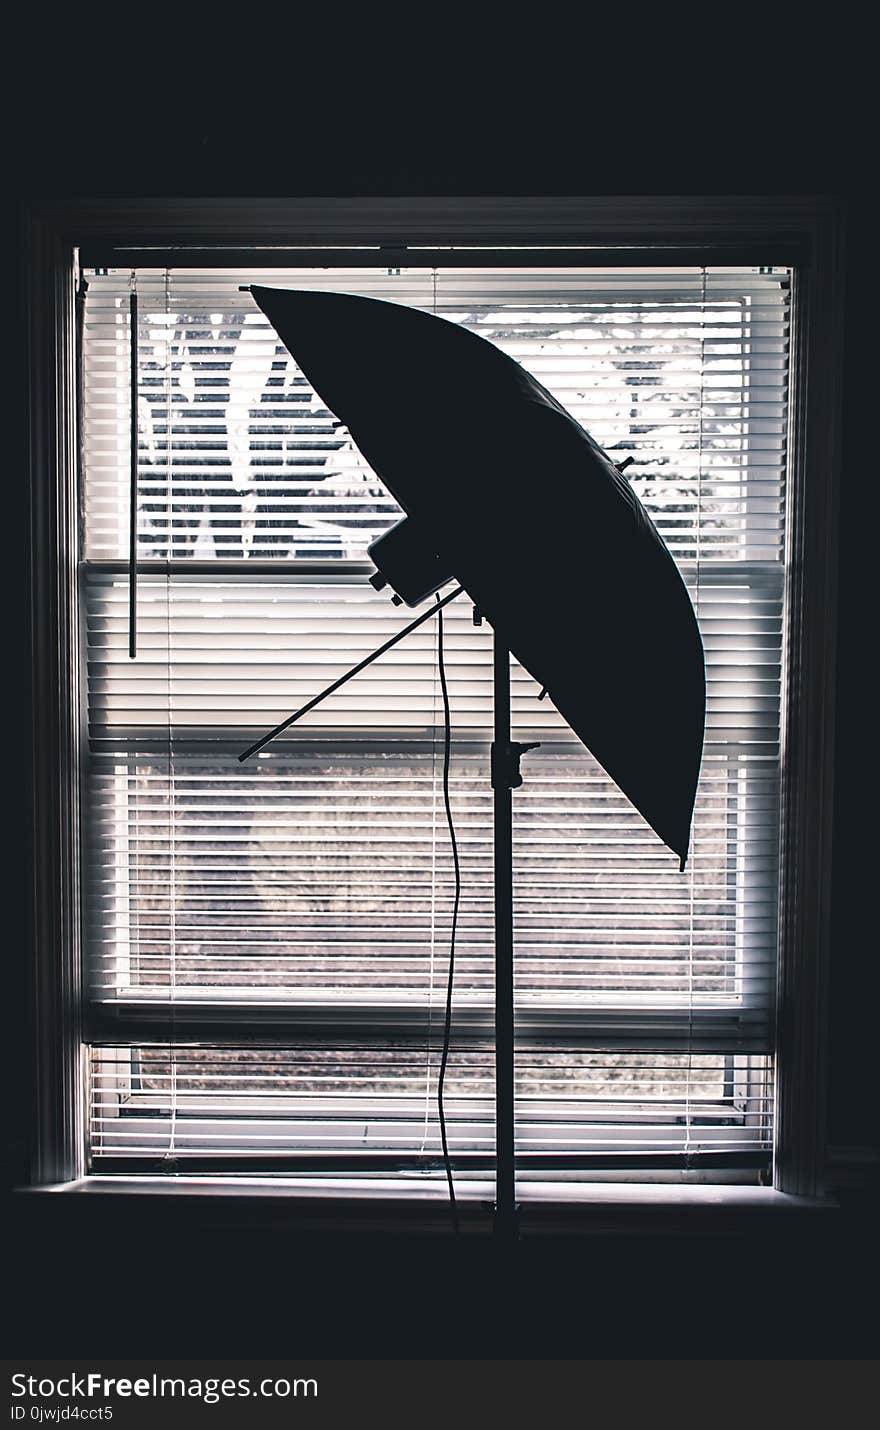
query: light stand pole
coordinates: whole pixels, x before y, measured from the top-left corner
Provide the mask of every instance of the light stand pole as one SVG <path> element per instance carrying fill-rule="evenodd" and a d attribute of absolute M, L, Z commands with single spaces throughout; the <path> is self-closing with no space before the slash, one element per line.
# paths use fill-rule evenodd
<path fill-rule="evenodd" d="M 512 821 L 512 790 L 521 786 L 520 757 L 529 750 L 537 747 L 537 743 L 523 744 L 511 741 L 510 698 L 510 652 L 496 632 L 493 636 L 493 678 L 494 738 L 491 750 L 491 782 L 493 790 L 495 965 L 496 1183 L 493 1234 L 509 1241 L 518 1236 L 518 1209 L 515 1192 L 515 1092 Z"/>

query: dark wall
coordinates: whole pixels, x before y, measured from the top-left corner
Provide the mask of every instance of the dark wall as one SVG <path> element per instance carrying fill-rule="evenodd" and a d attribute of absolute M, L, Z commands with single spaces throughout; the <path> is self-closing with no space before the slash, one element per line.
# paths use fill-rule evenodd
<path fill-rule="evenodd" d="M 14 156 L 19 195 L 263 195 L 835 193 L 850 205 L 845 452 L 842 488 L 840 684 L 834 883 L 829 1140 L 835 1144 L 863 1144 L 876 1109 L 872 1036 L 879 984 L 869 903 L 874 891 L 863 816 L 872 761 L 873 683 L 863 674 L 870 642 L 868 542 L 873 540 L 874 475 L 869 431 L 872 222 L 865 132 L 868 94 L 842 74 L 830 99 L 825 69 L 803 71 L 778 36 L 745 104 L 740 73 L 694 90 L 619 67 L 596 87 L 592 73 L 541 104 L 529 93 L 499 103 L 335 102 L 332 87 L 318 104 L 298 90 L 229 116 L 218 103 L 145 105 L 137 98 L 109 118 L 102 94 L 80 91 L 65 149 L 57 143 L 57 103 L 36 106 L 25 143 Z M 744 1267 L 774 1242 L 746 1247 L 718 1237 L 673 1255 L 668 1241 L 588 1243 L 572 1256 L 551 1246 L 500 1266 L 486 1251 L 453 1258 L 325 1238 L 318 1247 L 256 1230 L 188 1232 L 144 1221 L 138 1265 L 155 1256 L 163 1288 L 135 1296 L 135 1317 L 158 1307 L 153 1339 L 157 1352 L 177 1325 L 179 1355 L 191 1353 L 173 1258 L 187 1248 L 214 1296 L 214 1315 L 226 1328 L 262 1327 L 263 1346 L 215 1343 L 218 1354 L 285 1353 L 266 1344 L 268 1309 L 278 1299 L 288 1325 L 313 1354 L 403 1354 L 427 1354 L 453 1345 L 458 1354 L 800 1354 L 862 1354 L 856 1302 L 866 1223 L 854 1212 L 841 1241 L 811 1235 L 808 1249 L 777 1248 L 776 1274 L 798 1314 L 785 1333 L 756 1331 Z M 92 1275 L 42 1217 L 28 1223 L 50 1282 L 58 1266 Z M 684 1303 L 692 1290 L 722 1310 L 712 1323 L 692 1314 L 680 1351 L 663 1306 L 662 1286 L 673 1286 L 672 1306 Z M 442 1288 L 420 1329 L 388 1307 L 403 1291 L 424 1318 L 429 1282 Z M 450 1286 L 466 1296 L 468 1310 L 449 1339 Z M 121 1273 L 104 1251 L 94 1268 L 112 1280 Z M 64 1313 L 55 1309 L 53 1338 L 64 1335 Z M 631 1326 L 641 1327 L 640 1351 L 632 1351 Z M 803 1269 L 817 1256 L 810 1286 Z M 256 1317 L 245 1303 L 256 1295 Z"/>

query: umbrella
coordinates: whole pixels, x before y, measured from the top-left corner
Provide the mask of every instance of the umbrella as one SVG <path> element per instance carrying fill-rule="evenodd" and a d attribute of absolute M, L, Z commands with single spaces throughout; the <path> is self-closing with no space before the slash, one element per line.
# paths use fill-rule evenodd
<path fill-rule="evenodd" d="M 701 756 L 705 713 L 705 681 L 702 643 L 689 595 L 672 557 L 629 484 L 609 456 L 534 377 L 489 341 L 450 321 L 403 305 L 358 296 L 252 287 L 252 295 L 326 406 L 344 423 L 361 452 L 405 512 L 435 567 L 437 585 L 454 575 L 515 657 L 547 692 L 562 717 L 685 867 Z"/>

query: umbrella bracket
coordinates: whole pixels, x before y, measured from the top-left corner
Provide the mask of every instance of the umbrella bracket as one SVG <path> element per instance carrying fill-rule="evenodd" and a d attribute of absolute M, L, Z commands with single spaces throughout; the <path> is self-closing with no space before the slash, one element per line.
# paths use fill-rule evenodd
<path fill-rule="evenodd" d="M 491 785 L 493 789 L 505 788 L 512 789 L 519 788 L 523 782 L 520 761 L 523 755 L 540 746 L 540 742 L 525 743 L 506 741 L 494 741 L 491 747 Z"/>

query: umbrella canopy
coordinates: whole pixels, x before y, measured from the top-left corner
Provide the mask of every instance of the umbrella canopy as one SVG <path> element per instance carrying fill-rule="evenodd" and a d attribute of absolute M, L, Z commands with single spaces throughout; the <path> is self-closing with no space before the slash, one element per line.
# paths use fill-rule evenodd
<path fill-rule="evenodd" d="M 687 589 L 662 539 L 628 483 L 598 444 L 536 379 L 489 341 L 458 325 L 411 307 L 357 296 L 252 287 L 252 295 L 327 407 L 345 424 L 365 458 L 433 547 L 441 566 L 454 575 L 525 669 L 543 686 L 563 718 L 666 844 L 685 862 L 701 757 L 705 712 L 703 645 Z"/>

